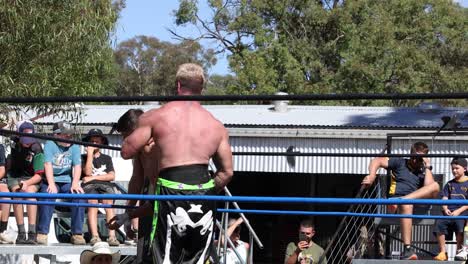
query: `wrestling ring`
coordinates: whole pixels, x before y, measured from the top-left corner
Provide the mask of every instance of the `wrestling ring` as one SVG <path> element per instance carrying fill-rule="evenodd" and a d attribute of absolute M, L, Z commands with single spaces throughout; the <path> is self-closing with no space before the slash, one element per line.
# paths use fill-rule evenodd
<path fill-rule="evenodd" d="M 385 240 L 383 258 L 391 258 L 392 252 L 390 240 L 399 240 L 389 223 L 385 224 L 388 219 L 410 218 L 418 220 L 439 219 L 468 219 L 468 216 L 448 216 L 431 214 L 431 207 L 445 205 L 468 205 L 468 200 L 412 199 L 385 199 L 386 175 L 381 175 L 370 189 L 359 188 L 354 198 L 275 196 L 233 196 L 228 188 L 224 188 L 224 195 L 212 196 L 181 196 L 120 194 L 116 195 L 106 194 L 59 194 L 37 193 L 0 193 L 0 203 L 18 204 L 51 205 L 67 207 L 87 207 L 129 209 L 135 208 L 119 204 L 108 205 L 102 204 L 74 203 L 63 201 L 55 201 L 55 199 L 65 200 L 76 199 L 86 200 L 93 199 L 106 199 L 118 201 L 137 200 L 159 201 L 172 200 L 197 201 L 216 201 L 219 206 L 217 210 L 219 214 L 215 223 L 219 230 L 218 238 L 223 236 L 230 246 L 233 245 L 226 233 L 229 214 L 236 214 L 243 218 L 248 231 L 249 242 L 261 251 L 265 246 L 246 215 L 272 215 L 318 217 L 338 217 L 340 221 L 335 232 L 324 245 L 328 263 L 348 263 L 361 256 L 349 256 L 349 247 L 361 247 L 357 244 L 362 242 L 362 228 L 365 227 L 368 236 Z M 441 94 L 433 93 L 431 94 L 367 94 L 329 95 L 286 95 L 252 96 L 165 96 L 123 97 L 72 97 L 24 98 L 0 98 L 0 102 L 14 104 L 92 102 L 166 101 L 183 100 L 209 101 L 314 100 L 318 101 L 341 100 L 359 100 L 370 99 L 381 100 L 468 99 L 468 93 Z M 398 138 L 409 138 L 412 142 L 417 138 L 426 138 L 434 144 L 434 137 L 461 137 L 468 136 L 468 131 L 453 131 L 388 133 L 387 142 L 380 153 L 307 152 L 233 151 L 233 156 L 270 156 L 311 158 L 316 157 L 326 158 L 330 157 L 361 158 L 386 157 L 419 158 L 423 157 L 434 158 L 468 158 L 466 151 L 451 153 L 431 153 L 424 155 L 392 152 L 392 141 Z M 336 205 L 346 206 L 347 210 L 323 210 L 286 210 L 242 209 L 239 205 L 244 203 L 253 204 L 261 208 L 263 204 L 287 204 L 320 205 L 332 208 Z M 40 134 L 22 133 L 0 128 L 0 136 L 25 136 L 45 140 L 51 140 L 118 151 L 121 147 L 96 144 L 74 140 L 68 140 Z M 398 205 L 409 204 L 423 208 L 423 214 L 403 214 L 386 213 L 386 205 Z M 422 254 L 430 255 L 431 251 L 423 247 L 415 247 Z M 254 247 L 251 246 L 248 263 L 253 263 Z M 8 200 L 17 198 L 36 198 L 38 201 L 18 200 Z M 227 244 L 224 244 L 224 250 L 217 249 L 217 253 L 226 252 Z M 366 175 L 367 171 L 362 171 L 361 175 Z M 323 257 L 317 262 L 322 264 Z M 239 262 L 244 263 L 240 256 Z M 210 166 L 211 171 L 216 169 Z"/>

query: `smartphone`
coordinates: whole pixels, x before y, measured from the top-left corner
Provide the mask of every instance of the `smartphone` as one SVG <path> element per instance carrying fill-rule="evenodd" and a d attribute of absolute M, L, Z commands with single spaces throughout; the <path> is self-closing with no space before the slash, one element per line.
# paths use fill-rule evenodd
<path fill-rule="evenodd" d="M 300 233 L 299 236 L 299 241 L 307 241 L 308 239 L 306 235 L 302 233 Z"/>

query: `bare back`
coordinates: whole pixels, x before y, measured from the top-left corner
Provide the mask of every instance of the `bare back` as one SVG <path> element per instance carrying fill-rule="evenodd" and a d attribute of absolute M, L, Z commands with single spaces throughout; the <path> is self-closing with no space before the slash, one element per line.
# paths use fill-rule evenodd
<path fill-rule="evenodd" d="M 148 112 L 152 131 L 152 136 L 155 140 L 160 153 L 160 169 L 183 165 L 198 164 L 208 164 L 209 160 L 217 151 L 224 136 L 227 132 L 222 124 L 197 102 L 192 102 L 182 101 L 180 102 L 171 102 L 156 110 Z"/>
<path fill-rule="evenodd" d="M 139 154 L 139 158 L 143 169 L 143 178 L 149 182 L 149 188 L 148 193 L 154 193 L 154 187 L 158 178 L 159 172 L 159 165 L 158 160 L 160 156 L 157 148 L 154 142 L 146 145 Z"/>

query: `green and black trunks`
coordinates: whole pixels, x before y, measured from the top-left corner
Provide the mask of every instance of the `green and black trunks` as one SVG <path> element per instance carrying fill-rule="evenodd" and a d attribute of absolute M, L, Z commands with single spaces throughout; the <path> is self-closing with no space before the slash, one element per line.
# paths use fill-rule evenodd
<path fill-rule="evenodd" d="M 194 201 L 173 200 L 169 201 L 155 201 L 152 234 L 152 250 L 154 263 L 172 264 L 177 263 L 198 263 L 203 264 L 209 257 L 209 252 L 212 241 L 213 228 L 216 205 L 216 201 Z M 190 165 L 167 168 L 160 172 L 158 182 L 156 188 L 156 194 L 163 195 L 216 195 L 214 182 L 208 172 L 208 166 L 205 164 L 197 164 L 195 165 Z"/>

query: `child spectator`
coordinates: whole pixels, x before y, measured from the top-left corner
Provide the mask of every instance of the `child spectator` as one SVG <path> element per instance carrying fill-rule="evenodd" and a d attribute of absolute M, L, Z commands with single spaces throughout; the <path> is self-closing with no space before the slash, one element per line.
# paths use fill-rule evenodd
<path fill-rule="evenodd" d="M 233 249 L 228 243 L 226 254 L 221 254 L 220 263 L 224 263 L 224 255 L 226 258 L 226 264 L 232 264 L 249 263 L 249 251 L 250 245 L 240 239 L 241 226 L 244 218 L 240 217 L 236 219 L 230 217 L 228 224 L 227 234 L 229 237 L 235 248 Z M 237 255 L 235 254 L 234 249 L 238 253 L 242 260 L 243 261 L 239 260 Z M 224 239 L 224 234 L 221 238 L 222 242 Z"/>
<path fill-rule="evenodd" d="M 86 150 L 87 153 L 82 156 L 83 168 L 82 189 L 88 194 L 114 194 L 114 185 L 112 182 L 115 178 L 115 176 L 112 159 L 111 157 L 100 152 L 101 149 L 87 145 Z M 89 207 L 88 210 L 88 224 L 92 237 L 89 244 L 93 245 L 101 241 L 98 231 L 97 221 L 98 219 L 98 208 Z M 85 142 L 104 145 L 108 145 L 108 140 L 100 129 L 91 129 L 83 140 Z M 115 230 L 109 230 L 109 237 L 107 241 L 110 246 L 119 246 L 120 242 L 116 239 Z M 106 208 L 106 220 L 108 221 L 114 217 L 114 209 L 110 208 Z M 102 200 L 102 204 L 113 204 L 113 200 Z M 99 200 L 88 200 L 88 203 L 97 204 Z"/>
<path fill-rule="evenodd" d="M 435 229 L 434 233 L 436 234 L 440 249 L 440 253 L 433 260 L 446 261 L 448 258 L 445 242 L 447 237 L 452 235 L 453 231 L 456 233 L 457 249 L 457 255 L 455 256 L 455 260 L 466 260 L 467 256 L 467 252 L 463 247 L 463 233 L 465 224 L 465 220 L 461 219 L 444 219 L 436 221 Z M 454 178 L 445 185 L 441 193 L 442 199 L 446 200 L 449 199 L 467 199 L 468 191 L 467 160 L 462 158 L 454 158 L 451 162 L 451 167 Z M 454 205 L 442 205 L 442 211 L 444 215 L 451 216 L 468 215 L 468 206 Z"/>
<path fill-rule="evenodd" d="M 7 229 L 9 216 L 10 214 L 10 204 L 2 203 L 0 206 L 1 210 L 0 225 L 0 243 L 3 244 L 13 244 L 13 240 L 9 239 L 5 232 Z M 6 163 L 5 156 L 5 151 L 4 146 L 0 144 L 0 192 L 9 192 L 7 184 L 5 174 L 6 176 L 6 171 L 5 167 Z M 2 198 L 5 199 L 10 199 L 8 198 Z"/>
<path fill-rule="evenodd" d="M 8 159 L 8 186 L 11 192 L 19 192 L 36 193 L 39 189 L 40 184 L 44 170 L 44 156 L 41 145 L 37 142 L 35 138 L 30 137 L 20 136 L 18 141 L 12 149 Z M 22 204 L 14 204 L 13 208 L 18 228 L 18 235 L 16 240 L 16 244 L 36 244 L 36 227 L 37 205 L 27 205 L 28 227 L 28 233 L 27 238 L 24 223 L 24 209 Z M 25 133 L 35 133 L 34 125 L 28 121 L 23 121 L 18 128 L 18 132 Z M 15 200 L 21 200 L 36 201 L 36 198 L 15 198 Z"/>

